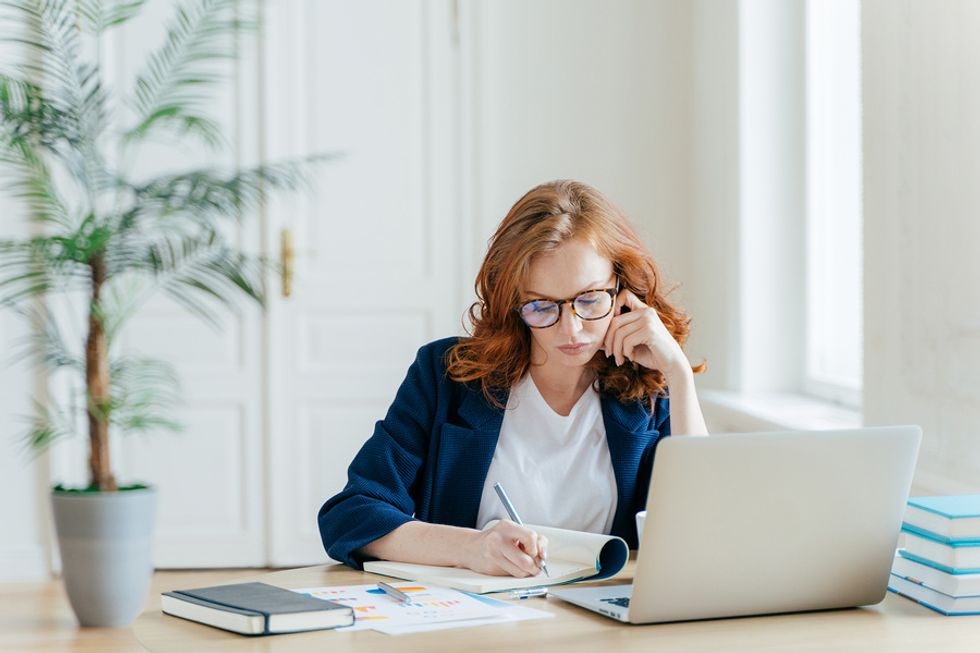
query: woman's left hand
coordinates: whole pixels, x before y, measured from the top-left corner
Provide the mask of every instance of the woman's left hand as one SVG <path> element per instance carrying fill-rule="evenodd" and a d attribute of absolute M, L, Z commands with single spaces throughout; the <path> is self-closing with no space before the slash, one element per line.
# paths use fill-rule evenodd
<path fill-rule="evenodd" d="M 658 369 L 666 375 L 673 371 L 691 367 L 680 346 L 667 329 L 654 308 L 646 305 L 629 289 L 623 288 L 617 296 L 613 308 L 613 318 L 609 325 L 604 341 L 603 350 L 607 356 L 614 355 L 616 365 L 621 365 L 627 360 L 633 361 L 649 369 Z M 629 307 L 629 312 L 621 313 L 621 306 Z"/>

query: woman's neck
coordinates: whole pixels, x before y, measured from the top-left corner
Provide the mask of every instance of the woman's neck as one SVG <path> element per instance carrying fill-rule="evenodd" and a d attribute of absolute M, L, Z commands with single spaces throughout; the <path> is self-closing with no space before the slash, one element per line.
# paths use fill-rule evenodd
<path fill-rule="evenodd" d="M 584 367 L 580 368 L 579 374 L 575 374 L 573 369 L 564 366 L 532 365 L 529 372 L 538 390 L 552 408 L 561 414 L 567 414 L 578 400 L 594 381 L 595 375 Z"/>

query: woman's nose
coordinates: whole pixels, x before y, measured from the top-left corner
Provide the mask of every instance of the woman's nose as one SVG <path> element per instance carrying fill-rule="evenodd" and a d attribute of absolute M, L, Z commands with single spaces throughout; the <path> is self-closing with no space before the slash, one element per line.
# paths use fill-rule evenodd
<path fill-rule="evenodd" d="M 570 305 L 563 305 L 559 321 L 559 332 L 566 333 L 576 333 L 582 329 L 582 320 L 575 314 Z"/>

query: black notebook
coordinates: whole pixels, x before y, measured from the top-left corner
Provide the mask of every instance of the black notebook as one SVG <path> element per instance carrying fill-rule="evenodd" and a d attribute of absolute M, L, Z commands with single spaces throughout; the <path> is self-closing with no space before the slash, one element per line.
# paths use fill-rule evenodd
<path fill-rule="evenodd" d="M 260 582 L 251 582 L 161 593 L 162 611 L 167 614 L 242 634 L 257 635 L 308 631 L 352 625 L 354 621 L 353 610 L 348 606 L 316 598 Z"/>

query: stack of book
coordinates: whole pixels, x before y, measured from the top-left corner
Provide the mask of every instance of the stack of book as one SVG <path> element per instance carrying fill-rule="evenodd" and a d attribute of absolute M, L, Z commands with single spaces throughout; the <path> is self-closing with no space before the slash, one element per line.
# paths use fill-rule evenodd
<path fill-rule="evenodd" d="M 905 533 L 905 548 L 899 550 L 889 578 L 888 589 L 945 615 L 980 614 L 980 495 L 934 496 L 909 498 L 901 530 Z"/>

